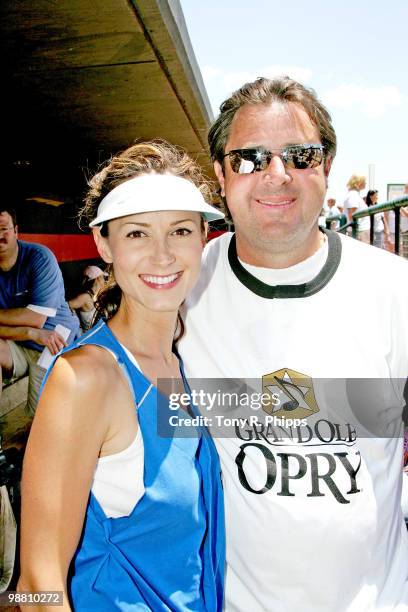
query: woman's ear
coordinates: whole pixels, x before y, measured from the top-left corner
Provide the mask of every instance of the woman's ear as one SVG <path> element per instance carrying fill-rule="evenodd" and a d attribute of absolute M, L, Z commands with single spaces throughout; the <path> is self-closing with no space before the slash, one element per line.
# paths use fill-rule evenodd
<path fill-rule="evenodd" d="M 107 263 L 112 263 L 113 260 L 111 251 L 108 242 L 107 238 L 103 237 L 100 231 L 100 226 L 92 229 L 95 243 L 99 254 L 103 260 Z"/>

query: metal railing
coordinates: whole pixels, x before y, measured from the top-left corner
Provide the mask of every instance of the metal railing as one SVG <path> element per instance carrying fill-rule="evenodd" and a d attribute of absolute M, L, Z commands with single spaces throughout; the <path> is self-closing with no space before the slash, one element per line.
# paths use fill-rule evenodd
<path fill-rule="evenodd" d="M 400 209 L 404 207 L 408 206 L 408 196 L 403 196 L 403 197 L 386 202 L 381 204 L 377 204 L 361 211 L 355 212 L 352 216 L 352 220 L 340 226 L 336 231 L 344 233 L 348 227 L 352 227 L 352 237 L 357 238 L 358 220 L 359 219 L 369 216 L 370 218 L 370 244 L 373 244 L 374 238 L 374 215 L 385 212 L 393 211 L 395 215 L 395 244 L 394 248 L 395 254 L 399 255 L 400 249 Z M 326 227 L 330 228 L 332 222 L 345 217 L 344 213 L 343 215 L 335 215 L 326 218 Z"/>

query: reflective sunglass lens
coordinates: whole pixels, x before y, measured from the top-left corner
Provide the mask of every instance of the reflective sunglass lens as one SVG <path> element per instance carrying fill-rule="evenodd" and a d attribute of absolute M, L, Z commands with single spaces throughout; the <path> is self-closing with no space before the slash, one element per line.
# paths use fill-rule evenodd
<path fill-rule="evenodd" d="M 255 166 L 254 162 L 249 160 L 241 159 L 241 160 L 238 171 L 239 174 L 249 174 L 255 171 Z"/>
<path fill-rule="evenodd" d="M 242 152 L 234 151 L 229 153 L 229 157 L 232 170 L 236 173 L 241 174 L 249 174 L 255 171 L 255 163 L 250 159 L 245 159 L 241 153 Z"/>
<path fill-rule="evenodd" d="M 286 150 L 282 156 L 287 166 L 297 169 L 305 169 L 317 167 L 321 164 L 323 155 L 321 147 L 293 147 Z"/>
<path fill-rule="evenodd" d="M 270 162 L 271 157 L 268 153 L 262 150 L 254 149 L 244 149 L 230 152 L 229 155 L 230 162 L 233 172 L 240 174 L 247 174 L 266 169 Z"/>

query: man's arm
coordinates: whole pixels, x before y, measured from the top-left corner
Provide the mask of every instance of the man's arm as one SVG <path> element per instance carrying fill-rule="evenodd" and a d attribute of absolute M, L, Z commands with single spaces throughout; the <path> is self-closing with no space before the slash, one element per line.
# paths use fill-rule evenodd
<path fill-rule="evenodd" d="M 67 345 L 62 337 L 54 330 L 45 330 L 40 328 L 36 328 L 20 326 L 15 326 L 11 327 L 5 326 L 0 326 L 0 338 L 17 341 L 31 341 L 44 346 L 48 347 L 52 355 L 54 355 Z"/>
<path fill-rule="evenodd" d="M 402 216 L 407 217 L 408 217 L 408 207 L 402 207 L 401 209 L 400 207 L 400 212 Z"/>
<path fill-rule="evenodd" d="M 42 328 L 47 318 L 46 315 L 41 314 L 26 307 L 20 307 L 22 308 L 0 309 L 0 326 L 25 326 L 29 327 Z"/>

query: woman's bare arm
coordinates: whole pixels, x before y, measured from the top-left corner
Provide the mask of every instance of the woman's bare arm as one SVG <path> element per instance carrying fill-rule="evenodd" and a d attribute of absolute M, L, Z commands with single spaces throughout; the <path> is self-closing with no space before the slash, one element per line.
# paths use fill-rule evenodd
<path fill-rule="evenodd" d="M 106 369 L 106 360 L 97 347 L 84 347 L 58 360 L 41 396 L 27 446 L 24 462 L 22 485 L 21 572 L 18 589 L 25 591 L 64 591 L 64 605 L 62 610 L 70 610 L 67 596 L 66 581 L 68 569 L 80 538 L 95 467 L 101 447 L 109 429 L 107 403 L 111 399 L 109 387 L 112 381 Z M 41 611 L 49 609 L 42 605 Z M 37 609 L 30 606 L 29 611 Z"/>
<path fill-rule="evenodd" d="M 72 310 L 81 309 L 86 310 L 90 310 L 94 307 L 92 298 L 88 293 L 84 292 L 69 300 L 68 304 Z"/>

